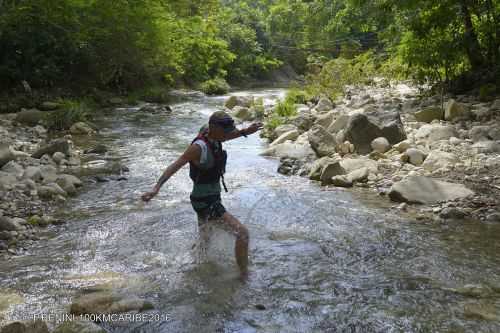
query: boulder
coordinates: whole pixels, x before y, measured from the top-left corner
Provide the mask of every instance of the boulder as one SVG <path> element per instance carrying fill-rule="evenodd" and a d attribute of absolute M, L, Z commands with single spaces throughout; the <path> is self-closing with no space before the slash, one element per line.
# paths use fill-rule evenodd
<path fill-rule="evenodd" d="M 339 187 L 351 187 L 353 186 L 353 182 L 352 181 L 349 177 L 348 175 L 340 175 L 332 177 L 331 182 L 332 185 Z"/>
<path fill-rule="evenodd" d="M 452 166 L 456 164 L 460 161 L 458 157 L 452 153 L 442 151 L 438 150 L 435 150 L 430 152 L 422 165 L 424 169 L 431 172 L 437 170 L 441 168 L 446 168 Z"/>
<path fill-rule="evenodd" d="M 500 99 L 496 99 L 491 105 L 490 109 L 495 111 L 500 110 Z"/>
<path fill-rule="evenodd" d="M 500 127 L 491 127 L 489 131 L 488 132 L 488 137 L 492 140 L 496 141 L 500 141 Z"/>
<path fill-rule="evenodd" d="M 489 135 L 490 130 L 490 126 L 473 126 L 469 132 L 469 137 L 474 141 L 472 142 L 486 141 L 491 139 Z"/>
<path fill-rule="evenodd" d="M 21 177 L 24 172 L 24 170 L 22 166 L 14 161 L 10 161 L 10 162 L 4 165 L 1 169 L 2 171 L 13 174 L 14 175 L 17 177 Z"/>
<path fill-rule="evenodd" d="M 470 119 L 472 115 L 472 113 L 469 108 L 465 105 L 461 103 L 456 102 L 456 101 L 452 99 L 446 104 L 445 109 L 444 118 L 449 121 L 461 119 Z"/>
<path fill-rule="evenodd" d="M 56 152 L 52 155 L 52 159 L 55 163 L 60 164 L 65 158 L 66 157 L 64 153 L 60 152 Z"/>
<path fill-rule="evenodd" d="M 86 123 L 84 122 L 77 122 L 70 127 L 70 133 L 74 135 L 87 135 L 94 134 L 97 132 Z"/>
<path fill-rule="evenodd" d="M 56 327 L 53 333 L 106 333 L 107 331 L 95 323 L 90 321 L 78 320 L 73 320 L 69 321 L 66 321 L 60 325 Z"/>
<path fill-rule="evenodd" d="M 132 311 L 142 311 L 152 309 L 153 305 L 149 302 L 136 297 L 130 297 L 126 298 L 125 296 L 112 293 L 110 292 L 104 291 L 102 292 L 94 292 L 80 296 L 73 300 L 70 309 L 70 313 L 75 315 L 96 314 L 101 314 L 120 313 Z"/>
<path fill-rule="evenodd" d="M 439 213 L 439 217 L 443 218 L 444 219 L 451 219 L 458 220 L 463 219 L 467 216 L 466 212 L 458 208 L 454 207 L 446 207 Z"/>
<path fill-rule="evenodd" d="M 56 152 L 61 152 L 68 156 L 70 155 L 70 145 L 67 139 L 57 139 L 55 140 L 54 140 L 48 144 L 40 148 L 32 154 L 33 159 L 34 158 L 41 158 L 44 154 L 52 155 Z"/>
<path fill-rule="evenodd" d="M 87 154 L 103 154 L 107 152 L 108 150 L 106 146 L 102 144 L 99 144 L 91 148 L 84 150 L 84 153 Z"/>
<path fill-rule="evenodd" d="M 279 126 L 274 129 L 273 133 L 276 137 L 276 138 L 287 132 L 289 132 L 293 130 L 297 130 L 297 128 L 295 125 L 289 124 L 285 124 Z"/>
<path fill-rule="evenodd" d="M 318 102 L 314 108 L 315 112 L 321 112 L 319 113 L 332 110 L 334 108 L 334 104 L 329 99 L 325 97 L 321 97 Z"/>
<path fill-rule="evenodd" d="M 248 121 L 254 119 L 254 115 L 252 113 L 249 108 L 241 106 L 236 106 L 233 108 L 232 115 L 235 117 L 239 119 L 244 121 Z"/>
<path fill-rule="evenodd" d="M 22 109 L 21 111 L 16 114 L 16 116 L 15 121 L 21 124 L 29 126 L 35 126 L 42 122 L 45 118 L 48 112 L 44 112 L 36 109 L 25 110 L 27 109 Z"/>
<path fill-rule="evenodd" d="M 399 153 L 403 153 L 408 149 L 412 146 L 411 145 L 410 141 L 406 140 L 404 140 L 394 145 L 393 148 L 395 148 Z"/>
<path fill-rule="evenodd" d="M 55 182 L 58 176 L 57 175 L 57 170 L 54 166 L 50 165 L 44 165 L 40 167 L 41 176 L 43 185 L 44 184 L 46 184 Z"/>
<path fill-rule="evenodd" d="M 342 143 L 336 145 L 336 152 L 340 154 L 341 156 L 345 156 L 345 155 L 354 153 L 355 149 L 354 145 L 349 142 L 350 141 L 346 141 Z"/>
<path fill-rule="evenodd" d="M 411 163 L 413 165 L 418 166 L 422 165 L 427 156 L 425 153 L 418 149 L 414 148 L 411 148 L 407 149 L 403 156 L 403 161 Z"/>
<path fill-rule="evenodd" d="M 48 327 L 44 321 L 40 319 L 35 320 L 15 321 L 8 324 L 2 327 L 0 333 L 49 333 Z"/>
<path fill-rule="evenodd" d="M 359 182 L 363 182 L 367 180 L 370 173 L 368 168 L 364 167 L 357 169 L 347 174 L 347 176 L 351 181 L 352 183 Z"/>
<path fill-rule="evenodd" d="M 326 129 L 333 123 L 336 117 L 336 112 L 332 111 L 327 113 L 318 115 L 314 124 L 320 125 L 321 126 Z"/>
<path fill-rule="evenodd" d="M 406 139 L 406 134 L 398 111 L 390 112 L 386 111 L 382 112 L 378 111 L 374 111 L 363 114 L 359 113 L 351 116 L 344 130 L 344 138 L 342 142 L 346 140 L 354 144 L 356 151 L 361 154 L 367 154 L 372 151 L 371 142 L 378 137 L 384 137 L 388 140 L 390 144 L 395 144 Z"/>
<path fill-rule="evenodd" d="M 336 160 L 330 157 L 325 156 L 313 162 L 313 163 L 310 169 L 309 175 L 309 179 L 319 181 L 321 178 L 321 174 L 323 169 L 327 164 L 334 163 Z"/>
<path fill-rule="evenodd" d="M 283 134 L 271 143 L 270 146 L 273 146 L 278 144 L 283 143 L 289 140 L 292 141 L 296 140 L 299 136 L 300 134 L 298 130 L 293 130 Z"/>
<path fill-rule="evenodd" d="M 14 174 L 1 171 L 0 172 L 0 189 L 11 189 L 17 182 L 16 174 L 15 176 Z"/>
<path fill-rule="evenodd" d="M 389 142 L 386 138 L 382 137 L 380 137 L 375 139 L 371 142 L 371 146 L 372 150 L 377 152 L 384 153 L 388 151 L 391 147 L 390 143 Z"/>
<path fill-rule="evenodd" d="M 483 153 L 487 154 L 492 153 L 500 153 L 500 141 L 495 141 L 489 140 L 487 141 L 481 141 L 476 143 L 471 147 L 478 153 Z"/>
<path fill-rule="evenodd" d="M 332 177 L 345 174 L 346 173 L 344 169 L 340 165 L 339 161 L 332 161 L 334 162 L 329 162 L 325 165 L 321 171 L 320 179 L 322 186 L 326 185 L 331 184 L 331 181 Z"/>
<path fill-rule="evenodd" d="M 290 123 L 295 126 L 302 131 L 308 131 L 313 125 L 316 118 L 313 116 L 309 114 L 300 114 L 300 113 L 296 116 L 295 116 L 290 119 Z"/>
<path fill-rule="evenodd" d="M 345 169 L 347 174 L 359 169 L 363 168 L 367 168 L 370 173 L 376 174 L 378 171 L 378 162 L 370 159 L 368 158 L 343 158 L 340 162 L 341 166 Z"/>
<path fill-rule="evenodd" d="M 43 179 L 41 168 L 37 166 L 28 166 L 24 171 L 22 178 L 25 179 L 29 179 L 36 182 L 41 182 Z"/>
<path fill-rule="evenodd" d="M 249 108 L 252 106 L 253 102 L 253 97 L 247 96 L 231 96 L 226 100 L 225 105 L 225 107 L 232 110 L 235 106 L 239 106 Z"/>
<path fill-rule="evenodd" d="M 319 157 L 331 155 L 335 153 L 336 140 L 331 134 L 327 132 L 325 128 L 319 125 L 314 125 L 308 133 L 309 142 L 312 148 Z"/>
<path fill-rule="evenodd" d="M 430 107 L 416 112 L 414 115 L 417 121 L 421 122 L 430 123 L 434 120 L 440 120 L 444 119 L 444 113 L 442 109 L 438 107 Z"/>
<path fill-rule="evenodd" d="M 331 124 L 327 129 L 328 132 L 332 134 L 335 134 L 346 127 L 350 117 L 349 115 L 341 115 L 333 122 Z"/>
<path fill-rule="evenodd" d="M 61 106 L 61 104 L 56 102 L 46 101 L 39 105 L 39 109 L 42 111 L 51 111 L 59 109 Z"/>
<path fill-rule="evenodd" d="M 312 158 L 316 155 L 309 145 L 300 144 L 287 142 L 283 142 L 285 143 L 278 144 L 271 147 L 260 154 L 263 156 L 273 156 L 281 158 L 306 159 Z"/>
<path fill-rule="evenodd" d="M 47 199 L 51 199 L 58 196 L 59 195 L 63 197 L 67 197 L 68 195 L 58 184 L 54 183 L 48 183 L 50 184 L 39 186 L 37 189 L 38 194 L 40 198 Z"/>
<path fill-rule="evenodd" d="M 15 156 L 12 150 L 8 144 L 4 143 L 0 143 L 0 168 L 7 164 L 9 162 L 15 159 Z"/>
<path fill-rule="evenodd" d="M 390 199 L 397 202 L 404 202 L 426 204 L 431 204 L 465 198 L 475 193 L 461 184 L 451 183 L 437 180 L 422 176 L 410 176 L 394 184 L 390 190 L 389 195 Z"/>
<path fill-rule="evenodd" d="M 415 135 L 415 138 L 420 139 L 428 140 L 430 142 L 434 142 L 442 140 L 448 140 L 452 137 L 458 137 L 459 135 L 455 128 L 451 125 L 431 124 L 426 124 L 418 129 Z"/>
<path fill-rule="evenodd" d="M 19 222 L 19 221 L 6 216 L 0 216 L 0 231 L 20 231 L 24 229 L 24 228 Z"/>
<path fill-rule="evenodd" d="M 76 188 L 82 186 L 82 184 L 81 180 L 76 177 L 72 175 L 64 174 L 58 176 L 56 182 L 67 194 L 71 195 L 75 195 L 76 193 Z"/>

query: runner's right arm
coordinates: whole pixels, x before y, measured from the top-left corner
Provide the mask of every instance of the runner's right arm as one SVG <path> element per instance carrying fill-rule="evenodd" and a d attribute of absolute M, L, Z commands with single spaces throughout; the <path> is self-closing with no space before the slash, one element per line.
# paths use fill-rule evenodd
<path fill-rule="evenodd" d="M 166 169 L 151 192 L 148 192 L 142 195 L 142 200 L 147 201 L 151 200 L 155 196 L 156 196 L 165 182 L 187 163 L 193 161 L 199 161 L 201 154 L 201 148 L 195 144 L 191 144 L 186 150 L 177 160 L 170 165 Z"/>

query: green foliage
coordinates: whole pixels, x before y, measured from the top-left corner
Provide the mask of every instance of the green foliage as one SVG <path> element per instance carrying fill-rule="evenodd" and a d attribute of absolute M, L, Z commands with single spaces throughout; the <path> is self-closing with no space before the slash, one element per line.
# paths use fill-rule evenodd
<path fill-rule="evenodd" d="M 67 99 L 61 99 L 57 101 L 61 106 L 58 110 L 49 112 L 48 111 L 43 123 L 46 125 L 49 130 L 66 130 L 70 128 L 74 123 L 79 122 L 87 121 L 91 114 L 91 109 L 88 102 L 71 100 Z"/>
<path fill-rule="evenodd" d="M 297 111 L 295 105 L 290 101 L 284 100 L 286 101 L 281 101 L 276 105 L 274 109 L 274 113 L 280 117 L 291 117 L 297 114 Z"/>
<path fill-rule="evenodd" d="M 255 98 L 252 103 L 251 109 L 252 109 L 257 119 L 261 119 L 264 117 L 265 113 L 264 102 L 262 97 L 258 97 L 260 98 Z"/>
<path fill-rule="evenodd" d="M 479 97 L 480 101 L 484 102 L 488 102 L 489 101 L 494 100 L 496 92 L 497 92 L 497 86 L 494 84 L 485 84 L 480 87 L 479 92 Z"/>
<path fill-rule="evenodd" d="M 284 101 L 293 104 L 306 104 L 309 99 L 310 101 L 310 97 L 304 90 L 300 90 L 297 88 L 290 88 L 292 89 L 288 90 Z"/>
<path fill-rule="evenodd" d="M 200 85 L 200 90 L 204 92 L 205 94 L 210 95 L 220 95 L 225 94 L 229 92 L 230 88 L 229 84 L 222 78 L 218 77 L 218 78 L 211 79 L 206 81 L 201 84 Z"/>
<path fill-rule="evenodd" d="M 286 122 L 286 118 L 278 116 L 279 115 L 274 114 L 272 115 L 266 119 L 265 125 L 264 127 L 265 131 L 269 133 L 281 125 L 285 124 Z"/>

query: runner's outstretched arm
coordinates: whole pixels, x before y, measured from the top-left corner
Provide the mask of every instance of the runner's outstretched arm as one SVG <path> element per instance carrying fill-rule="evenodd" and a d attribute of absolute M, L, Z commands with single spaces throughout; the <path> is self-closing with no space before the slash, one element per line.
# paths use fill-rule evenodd
<path fill-rule="evenodd" d="M 142 200 L 147 202 L 157 195 L 164 183 L 186 164 L 191 161 L 198 161 L 200 157 L 201 153 L 201 148 L 197 145 L 190 145 L 184 153 L 174 162 L 170 165 L 166 169 L 151 192 L 147 192 L 141 196 Z"/>
<path fill-rule="evenodd" d="M 250 135 L 256 132 L 261 129 L 262 129 L 263 125 L 261 122 L 256 122 L 254 123 L 253 123 L 248 127 L 232 133 L 227 134 L 225 140 L 226 141 L 238 138 L 245 135 Z"/>

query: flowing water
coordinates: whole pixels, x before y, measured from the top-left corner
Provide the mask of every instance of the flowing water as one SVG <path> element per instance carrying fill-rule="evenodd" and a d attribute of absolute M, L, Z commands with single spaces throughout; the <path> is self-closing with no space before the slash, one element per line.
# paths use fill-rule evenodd
<path fill-rule="evenodd" d="M 167 165 L 181 153 L 211 113 L 222 107 L 224 97 L 187 96 L 173 106 L 173 114 L 148 115 L 133 109 L 121 109 L 105 113 L 100 120 L 101 134 L 85 144 L 103 143 L 129 167 L 128 180 L 86 185 L 82 194 L 68 202 L 64 210 L 65 225 L 49 227 L 44 233 L 46 239 L 39 241 L 25 254 L 0 264 L 0 291 L 15 304 L 4 314 L 5 318 L 28 317 L 36 313 L 66 313 L 73 298 L 86 288 L 102 284 L 115 291 L 151 300 L 162 320 L 147 322 L 102 323 L 111 332 L 500 332 L 500 299 L 494 290 L 481 298 L 461 295 L 451 290 L 469 284 L 479 284 L 500 290 L 500 227 L 471 221 L 450 223 L 424 222 L 397 217 L 388 200 L 369 193 L 322 188 L 304 178 L 283 176 L 276 173 L 278 161 L 258 156 L 266 144 L 257 135 L 225 143 L 229 156 L 227 180 L 230 191 L 222 196 L 226 208 L 250 229 L 251 275 L 246 283 L 239 282 L 230 239 L 219 236 L 222 260 L 199 263 L 196 250 L 197 232 L 196 219 L 189 202 L 190 183 L 186 167 L 167 182 L 158 196 L 147 204 L 139 200 L 140 195 L 151 188 Z M 284 90 L 273 89 L 239 93 L 259 95 L 268 100 L 283 96 Z"/>

